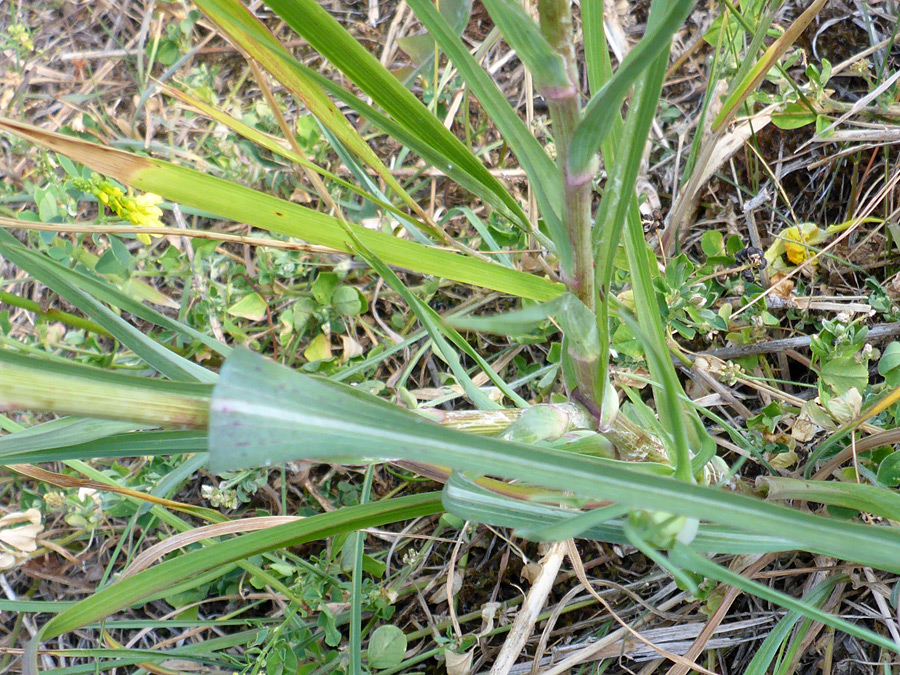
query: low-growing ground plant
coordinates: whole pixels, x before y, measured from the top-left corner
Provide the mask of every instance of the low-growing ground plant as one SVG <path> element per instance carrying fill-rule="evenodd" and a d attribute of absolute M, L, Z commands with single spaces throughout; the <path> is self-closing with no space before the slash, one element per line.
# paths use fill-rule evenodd
<path fill-rule="evenodd" d="M 779 4 L 724 2 L 712 26 L 700 32 L 711 55 L 693 141 L 676 153 L 657 128 L 679 117 L 661 95 L 671 65 L 671 45 L 695 10 L 691 0 L 654 0 L 642 37 L 624 54 L 598 2 L 484 0 L 488 30 L 474 50 L 465 35 L 471 2 L 408 0 L 401 8 L 422 30 L 399 41 L 410 63 L 393 72 L 316 0 L 268 0 L 265 11 L 233 0 L 199 0 L 164 16 L 154 37 L 138 50 L 134 120 L 161 120 L 170 107 L 198 135 L 186 151 L 173 124 L 168 145 L 135 142 L 137 127 L 114 134 L 108 121 L 85 115 L 59 132 L 10 114 L 0 119 L 13 158 L 40 149 L 33 173 L 2 220 L 3 303 L 45 317 L 28 338 L 16 334 L 5 312 L 0 369 L 1 461 L 30 484 L 0 527 L 3 568 L 39 567 L 73 542 L 109 549 L 86 596 L 74 604 L 7 598 L 30 635 L 22 672 L 172 671 L 185 662 L 209 672 L 423 672 L 442 660 L 448 672 L 511 672 L 539 620 L 558 621 L 558 614 L 540 614 L 566 559 L 587 595 L 581 601 L 606 611 L 590 630 L 602 639 L 570 661 L 541 662 L 545 634 L 533 666 L 553 673 L 638 643 L 673 672 L 720 670 L 704 639 L 676 647 L 644 630 L 641 606 L 661 615 L 692 602 L 715 629 L 739 591 L 782 609 L 746 672 L 790 671 L 824 626 L 861 642 L 885 669 L 897 663 L 898 634 L 888 610 L 897 593 L 877 596 L 886 622 L 866 625 L 834 610 L 845 586 L 900 573 L 899 453 L 894 451 L 900 363 L 894 344 L 877 353 L 872 337 L 894 334 L 871 315 L 897 320 L 893 286 L 875 280 L 852 307 L 809 291 L 849 236 L 892 220 L 886 206 L 899 174 L 888 172 L 876 197 L 852 193 L 853 206 L 830 225 L 802 221 L 759 149 L 762 127 L 815 128 L 814 143 L 832 137 L 845 119 L 877 100 L 882 120 L 892 120 L 889 36 L 859 106 L 845 107 L 828 84 L 845 66 L 822 59 L 799 70 L 801 37 L 823 10 L 824 0 L 783 13 Z M 480 573 L 500 584 L 506 568 L 469 572 L 481 536 L 476 524 L 513 529 L 509 550 L 524 561 L 531 590 L 501 608 L 516 616 L 510 624 L 487 592 L 472 609 L 459 600 Z M 660 595 L 613 607 L 587 576 L 586 552 L 604 556 L 637 550 L 664 582 Z M 749 225 L 721 229 L 708 227 L 693 248 L 686 234 L 712 177 L 733 183 Z M 481 61 L 502 40 L 524 68 L 525 121 Z M 223 36 L 246 61 L 230 98 L 220 97 L 217 64 L 201 62 L 200 34 Z M 766 564 L 793 552 L 818 572 L 798 595 L 752 579 Z M 807 348 L 808 376 L 791 383 L 761 355 Z M 648 154 L 673 165 L 667 216 L 646 170 Z M 7 29 L 5 48 L 21 62 L 35 46 L 18 22 Z M 447 606 L 423 628 L 409 618 L 414 600 Z M 164 619 L 112 619 L 121 612 L 165 602 Z M 786 321 L 810 335 L 771 349 L 772 333 Z M 772 203 L 772 241 L 761 241 L 753 213 Z M 14 290 L 27 278 L 55 298 L 47 306 Z M 429 577 L 425 562 L 448 541 L 444 574 Z M 64 541 L 41 537 L 42 518 L 69 526 Z M 96 628 L 97 642 L 74 649 L 71 636 Z M 251 103 L 232 96 L 250 78 L 259 97 Z M 820 320 L 815 302 L 842 305 L 843 313 Z M 169 635 L 183 626 L 210 636 L 202 642 Z M 292 489 L 304 494 L 304 510 L 291 513 Z M 748 146 L 740 178 L 732 159 Z M 69 222 L 89 207 L 92 224 Z M 415 386 L 420 370 L 433 387 Z M 536 97 L 547 115 L 532 117 Z M 620 592 L 622 580 L 599 580 Z"/>

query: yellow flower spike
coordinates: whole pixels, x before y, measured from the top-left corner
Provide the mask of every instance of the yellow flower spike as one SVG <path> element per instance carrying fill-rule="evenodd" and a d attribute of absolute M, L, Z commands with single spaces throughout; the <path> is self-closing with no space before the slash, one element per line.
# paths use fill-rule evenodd
<path fill-rule="evenodd" d="M 126 218 L 136 226 L 154 227 L 163 225 L 160 219 L 162 211 L 157 205 L 163 201 L 162 197 L 153 193 L 145 193 L 134 197 L 130 195 L 125 200 L 128 211 Z M 160 239 L 161 235 L 155 235 L 138 234 L 137 238 L 146 245 L 151 244 L 151 237 Z"/>

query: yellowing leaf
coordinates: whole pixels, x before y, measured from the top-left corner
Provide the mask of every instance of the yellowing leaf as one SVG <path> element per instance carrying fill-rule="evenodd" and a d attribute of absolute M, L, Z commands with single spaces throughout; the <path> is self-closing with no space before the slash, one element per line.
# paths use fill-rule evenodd
<path fill-rule="evenodd" d="M 254 292 L 245 296 L 228 308 L 227 313 L 231 315 L 252 320 L 260 320 L 265 318 L 267 305 L 262 297 L 258 293 Z"/>
<path fill-rule="evenodd" d="M 788 452 L 780 453 L 769 459 L 770 464 L 774 467 L 777 468 L 787 469 L 796 464 L 799 455 L 793 450 L 789 450 Z"/>
<path fill-rule="evenodd" d="M 311 341 L 309 345 L 304 351 L 304 356 L 309 362 L 328 359 L 332 359 L 332 347 L 329 338 L 324 334 L 319 334 Z"/>

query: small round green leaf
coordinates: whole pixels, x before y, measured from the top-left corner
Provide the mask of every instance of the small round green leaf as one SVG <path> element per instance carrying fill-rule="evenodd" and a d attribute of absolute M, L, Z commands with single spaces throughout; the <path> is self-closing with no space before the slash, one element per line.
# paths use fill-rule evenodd
<path fill-rule="evenodd" d="M 375 669 L 383 669 L 397 667 L 403 660 L 407 646 L 407 638 L 401 629 L 392 625 L 383 625 L 374 630 L 370 638 L 367 653 L 369 666 Z"/>
<path fill-rule="evenodd" d="M 351 286 L 341 286 L 334 291 L 331 301 L 334 308 L 340 315 L 347 316 L 356 316 L 360 314 L 363 308 L 359 293 L 357 289 Z"/>
<path fill-rule="evenodd" d="M 892 488 L 900 486 L 900 451 L 895 451 L 886 457 L 879 465 L 876 478 L 878 483 L 886 487 Z"/>
<path fill-rule="evenodd" d="M 893 342 L 884 349 L 878 364 L 878 371 L 881 376 L 887 378 L 890 373 L 900 372 L 900 342 Z"/>

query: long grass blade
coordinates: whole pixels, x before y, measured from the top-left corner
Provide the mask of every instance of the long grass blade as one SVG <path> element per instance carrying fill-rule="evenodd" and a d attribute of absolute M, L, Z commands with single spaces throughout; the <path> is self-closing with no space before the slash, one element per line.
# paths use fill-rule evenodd
<path fill-rule="evenodd" d="M 590 499 L 615 501 L 637 508 L 708 520 L 751 532 L 774 533 L 792 541 L 797 549 L 813 551 L 891 571 L 900 571 L 900 534 L 892 528 L 856 525 L 796 511 L 741 495 L 664 477 L 642 474 L 590 457 L 465 434 L 446 429 L 351 388 L 302 375 L 242 349 L 227 360 L 215 389 L 210 412 L 210 468 L 219 471 L 304 459 L 353 463 L 401 459 L 448 467 L 458 470 L 525 481 Z"/>
<path fill-rule="evenodd" d="M 573 173 L 578 174 L 585 170 L 612 130 L 616 119 L 620 117 L 620 108 L 628 92 L 634 85 L 638 77 L 670 47 L 672 36 L 681 26 L 693 7 L 694 0 L 677 0 L 669 8 L 662 20 L 653 27 L 629 53 L 615 73 L 590 100 L 573 138 L 570 151 L 569 162 Z"/>
<path fill-rule="evenodd" d="M 194 207 L 239 222 L 343 251 L 349 252 L 345 224 L 335 218 L 287 201 L 184 167 L 160 160 L 143 157 L 42 130 L 28 124 L 0 118 L 0 128 L 54 150 L 133 187 L 161 195 L 172 201 Z M 533 275 L 440 249 L 427 247 L 352 224 L 346 224 L 357 237 L 385 262 L 425 274 L 430 274 L 523 297 L 542 300 L 554 297 L 564 291 L 563 286 Z"/>
<path fill-rule="evenodd" d="M 489 76 L 479 65 L 460 40 L 453 32 L 429 0 L 410 0 L 410 4 L 417 16 L 426 26 L 462 76 L 503 136 L 529 177 L 530 183 L 563 267 L 570 269 L 574 258 L 559 215 L 562 211 L 560 174 L 555 165 Z"/>
<path fill-rule="evenodd" d="M 459 168 L 494 193 L 521 225 L 527 225 L 527 219 L 518 203 L 457 138 L 392 74 L 385 68 L 348 33 L 314 0 L 272 0 L 268 5 L 295 31 L 342 72 L 406 130 L 434 148 L 444 157 L 444 162 L 434 165 L 443 172 L 445 164 Z"/>

